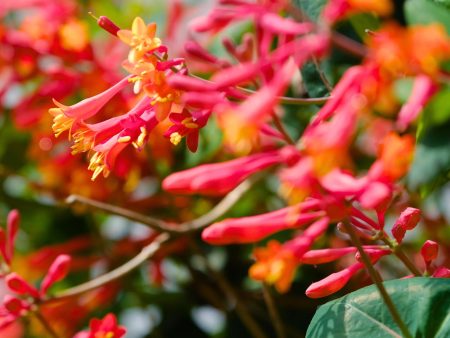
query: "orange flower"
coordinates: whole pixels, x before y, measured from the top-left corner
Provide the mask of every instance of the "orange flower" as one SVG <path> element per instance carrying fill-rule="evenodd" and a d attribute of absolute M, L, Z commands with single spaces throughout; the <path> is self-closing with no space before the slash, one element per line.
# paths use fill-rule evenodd
<path fill-rule="evenodd" d="M 436 75 L 439 70 L 439 66 L 442 61 L 450 59 L 450 38 L 447 34 L 444 27 L 440 24 L 432 24 L 427 26 L 414 26 L 409 29 L 409 38 L 411 58 L 417 68 L 426 74 L 433 76 Z"/>
<path fill-rule="evenodd" d="M 413 157 L 414 147 L 414 138 L 410 135 L 400 136 L 393 132 L 387 135 L 383 140 L 380 146 L 379 155 L 379 159 L 382 164 L 384 174 L 394 181 L 405 175 L 408 170 L 410 164 Z"/>
<path fill-rule="evenodd" d="M 133 49 L 129 52 L 128 59 L 131 63 L 139 61 L 146 53 L 161 46 L 161 40 L 157 37 L 155 37 L 157 27 L 155 23 L 153 23 L 146 25 L 142 18 L 136 17 L 133 22 L 131 30 L 119 30 L 116 35 L 125 43 Z"/>
<path fill-rule="evenodd" d="M 62 47 L 67 50 L 77 52 L 81 52 L 87 47 L 89 43 L 88 28 L 86 23 L 82 21 L 78 20 L 72 19 L 61 27 L 58 32 Z"/>
<path fill-rule="evenodd" d="M 327 4 L 323 11 L 323 18 L 327 21 L 332 23 L 339 20 L 343 19 L 350 15 L 363 12 L 367 12 L 376 14 L 382 16 L 386 16 L 392 13 L 393 9 L 392 1 L 388 0 L 330 0 Z"/>
<path fill-rule="evenodd" d="M 279 293 L 283 293 L 288 291 L 293 280 L 298 263 L 292 253 L 287 250 L 283 250 L 282 245 L 277 241 L 273 240 L 268 243 L 267 248 L 256 248 L 253 253 L 256 261 L 251 267 L 249 271 L 249 276 L 253 279 L 266 282 L 268 284 L 273 284 Z"/>
<path fill-rule="evenodd" d="M 411 75 L 422 73 L 432 76 L 436 75 L 439 70 L 440 63 L 449 59 L 450 53 L 450 40 L 444 28 L 439 24 L 434 24 L 426 26 L 416 26 L 405 28 L 395 24 L 388 24 L 379 31 L 375 33 L 369 43 L 371 50 L 371 55 L 375 62 L 382 67 L 384 71 L 394 76 L 401 75 Z"/>

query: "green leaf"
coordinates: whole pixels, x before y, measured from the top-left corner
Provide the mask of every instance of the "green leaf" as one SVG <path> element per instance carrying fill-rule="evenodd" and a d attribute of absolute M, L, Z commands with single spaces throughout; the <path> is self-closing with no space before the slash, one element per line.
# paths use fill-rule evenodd
<path fill-rule="evenodd" d="M 187 157 L 187 166 L 192 167 L 197 165 L 203 162 L 208 161 L 215 155 L 220 148 L 222 144 L 222 135 L 221 131 L 216 122 L 214 118 L 210 118 L 206 126 L 200 130 L 199 143 L 198 149 L 196 153 L 190 153 L 189 150 L 185 150 L 188 152 Z"/>
<path fill-rule="evenodd" d="M 401 337 L 399 328 L 393 320 L 376 287 L 372 285 L 351 293 L 341 298 L 327 303 L 319 308 L 312 320 L 307 332 L 306 338 L 361 338 Z M 413 337 L 427 337 L 442 338 L 450 336 L 450 283 L 448 279 L 418 277 L 416 278 L 389 281 L 384 283 L 387 291 L 391 297 L 401 316 Z"/>
<path fill-rule="evenodd" d="M 448 34 L 450 34 L 450 10 L 444 6 L 425 0 L 408 0 L 405 4 L 404 11 L 405 9 L 405 16 L 408 24 L 413 25 L 426 25 L 436 23 L 441 23 L 446 29 Z"/>
<path fill-rule="evenodd" d="M 394 94 L 397 99 L 400 103 L 406 103 L 409 98 L 412 91 L 414 80 L 413 78 L 407 78 L 409 77 L 405 78 L 402 78 L 395 81 L 394 86 Z"/>
<path fill-rule="evenodd" d="M 409 189 L 416 191 L 419 189 L 426 194 L 430 192 L 439 184 L 446 180 L 446 176 L 450 170 L 450 134 L 448 131 L 450 127 L 450 122 L 443 125 L 429 128 L 421 132 L 421 137 L 417 143 L 413 162 L 407 177 L 407 184 Z"/>
<path fill-rule="evenodd" d="M 441 5 L 445 6 L 450 9 L 450 0 L 434 0 L 432 1 Z"/>
<path fill-rule="evenodd" d="M 349 20 L 351 24 L 355 31 L 362 40 L 365 40 L 367 37 L 367 30 L 374 31 L 378 30 L 380 26 L 380 21 L 375 15 L 367 13 L 362 13 L 355 15 L 351 16 Z"/>
<path fill-rule="evenodd" d="M 324 60 L 317 66 L 312 62 L 308 62 L 302 67 L 301 72 L 303 80 L 304 85 L 310 97 L 319 97 L 328 96 L 329 92 L 323 81 L 320 76 L 318 69 L 318 66 L 328 80 L 331 77 L 324 74 L 329 72 L 324 72 L 324 69 L 329 69 L 330 65 L 330 60 Z"/>
<path fill-rule="evenodd" d="M 310 18 L 316 22 L 318 18 L 322 10 L 322 9 L 327 2 L 327 0 L 313 0 L 315 1 L 307 0 L 294 0 L 295 5 L 296 5 Z"/>
<path fill-rule="evenodd" d="M 423 117 L 425 125 L 429 126 L 441 125 L 450 121 L 450 105 L 448 104 L 450 101 L 450 86 L 446 86 L 441 89 L 440 92 L 435 95 L 427 105 L 423 113 Z"/>

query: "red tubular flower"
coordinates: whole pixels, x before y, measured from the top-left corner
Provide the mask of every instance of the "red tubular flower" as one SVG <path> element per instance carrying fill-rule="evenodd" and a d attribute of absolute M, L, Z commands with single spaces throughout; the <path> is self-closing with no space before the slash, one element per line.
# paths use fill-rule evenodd
<path fill-rule="evenodd" d="M 397 242 L 401 243 L 407 230 L 413 230 L 420 220 L 421 216 L 421 211 L 418 209 L 409 207 L 402 212 L 394 225 L 392 229 L 392 233 Z"/>
<path fill-rule="evenodd" d="M 432 261 L 437 258 L 439 249 L 439 245 L 435 241 L 427 240 L 423 245 L 421 249 L 421 254 L 427 266 L 429 266 Z"/>
<path fill-rule="evenodd" d="M 194 168 L 175 173 L 164 179 L 162 185 L 165 190 L 174 193 L 193 194 L 198 193 L 208 195 L 224 195 L 233 189 L 250 175 L 256 172 L 275 164 L 280 163 L 283 159 L 276 150 L 271 152 L 256 154 L 220 163 L 208 164 L 198 166 Z"/>
<path fill-rule="evenodd" d="M 355 253 L 358 249 L 355 247 L 345 247 L 345 248 L 313 250 L 305 252 L 300 261 L 304 264 L 315 265 L 327 263 L 331 262 L 340 258 L 350 253 Z"/>
<path fill-rule="evenodd" d="M 392 2 L 389 0 L 332 0 L 327 3 L 322 13 L 322 17 L 329 23 L 333 23 L 346 17 L 349 15 L 362 12 L 371 12 L 383 16 L 387 16 L 392 12 L 393 8 Z"/>
<path fill-rule="evenodd" d="M 288 18 L 284 18 L 277 14 L 273 13 L 267 13 L 262 16 L 260 23 L 263 28 L 273 33 L 277 34 L 298 35 L 302 35 L 308 33 L 313 30 L 314 26 L 312 23 L 299 23 L 293 20 Z"/>
<path fill-rule="evenodd" d="M 191 112 L 185 110 L 181 113 L 170 113 L 169 118 L 173 124 L 164 134 L 164 136 L 170 138 L 171 144 L 177 145 L 180 143 L 182 138 L 186 136 L 186 141 L 188 148 L 191 152 L 196 152 L 198 145 L 199 133 L 199 129 L 205 126 L 210 116 L 211 111 L 207 110 Z"/>
<path fill-rule="evenodd" d="M 364 76 L 366 69 L 360 66 L 349 67 L 331 93 L 331 99 L 327 101 L 323 107 L 321 108 L 307 128 L 305 134 L 307 134 L 310 130 L 315 128 L 317 125 L 330 118 L 336 111 L 342 105 L 350 98 L 357 93 L 361 91 L 361 86 L 360 81 L 362 76 Z"/>
<path fill-rule="evenodd" d="M 180 74 L 173 74 L 167 79 L 168 85 L 174 89 L 190 92 L 188 91 L 200 92 L 216 91 L 216 86 L 214 83 L 189 76 Z"/>
<path fill-rule="evenodd" d="M 15 210 L 10 211 L 7 218 L 7 243 L 5 252 L 6 254 L 5 259 L 8 264 L 9 264 L 12 258 L 14 250 L 14 243 L 19 227 L 20 219 L 20 215 L 18 211 L 19 210 L 13 209 Z"/>
<path fill-rule="evenodd" d="M 330 220 L 328 217 L 323 217 L 312 224 L 301 234 L 295 238 L 291 240 L 284 243 L 283 248 L 291 252 L 296 259 L 301 260 L 304 254 L 308 251 L 315 240 L 327 230 Z"/>
<path fill-rule="evenodd" d="M 102 172 L 105 177 L 108 176 L 114 165 L 116 159 L 120 152 L 129 144 L 133 145 L 137 149 L 142 149 L 147 138 L 152 129 L 159 123 L 156 119 L 154 108 L 150 105 L 150 98 L 144 97 L 138 104 L 125 114 L 94 124 L 88 124 L 84 123 L 74 135 L 74 144 L 72 147 L 72 154 L 82 152 L 91 151 L 91 155 L 89 167 L 93 172 L 92 181 Z"/>
<path fill-rule="evenodd" d="M 391 254 L 393 252 L 389 249 L 371 248 L 364 248 L 364 252 L 368 255 L 372 262 L 375 262 L 379 260 L 383 256 Z M 361 255 L 359 251 L 355 254 L 356 261 L 357 260 L 361 262 Z"/>
<path fill-rule="evenodd" d="M 3 299 L 3 305 L 6 310 L 13 315 L 17 317 L 21 316 L 23 314 L 30 309 L 30 304 L 18 298 L 11 295 L 5 295 Z"/>
<path fill-rule="evenodd" d="M 39 298 L 39 294 L 38 290 L 27 282 L 21 277 L 16 273 L 12 273 L 8 274 L 5 279 L 6 284 L 10 290 L 18 294 L 23 295 L 27 295 L 31 296 L 35 298 Z"/>
<path fill-rule="evenodd" d="M 59 255 L 55 260 L 50 267 L 48 272 L 44 278 L 41 284 L 40 291 L 41 296 L 45 295 L 49 287 L 53 285 L 54 283 L 64 279 L 68 272 L 71 261 L 71 257 L 67 255 Z"/>
<path fill-rule="evenodd" d="M 445 267 L 441 266 L 436 269 L 433 274 L 432 277 L 437 278 L 450 278 L 450 269 L 449 269 Z"/>
<path fill-rule="evenodd" d="M 105 16 L 100 16 L 97 21 L 97 24 L 102 28 L 111 34 L 115 36 L 117 36 L 117 34 L 120 29 L 118 26 L 107 17 Z"/>
<path fill-rule="evenodd" d="M 323 211 L 308 212 L 319 207 L 319 202 L 315 200 L 310 200 L 292 207 L 285 208 L 269 213 L 254 216 L 232 219 L 228 219 L 211 225 L 202 232 L 202 236 L 203 240 L 211 244 L 217 245 L 250 243 L 258 241 L 276 232 L 283 230 L 296 228 L 309 223 L 325 215 Z"/>
<path fill-rule="evenodd" d="M 334 273 L 323 279 L 310 285 L 306 291 L 306 295 L 311 298 L 320 298 L 325 297 L 334 293 L 338 291 L 344 287 L 352 276 L 357 272 L 365 266 L 361 263 L 356 263 L 338 272 Z"/>
<path fill-rule="evenodd" d="M 50 109 L 49 113 L 54 116 L 53 122 L 54 122 L 52 127 L 56 137 L 68 129 L 71 133 L 73 128 L 77 128 L 78 124 L 83 120 L 85 120 L 97 114 L 104 105 L 111 100 L 114 96 L 128 85 L 131 76 L 128 76 L 123 79 L 107 90 L 99 94 L 81 101 L 71 106 L 66 106 L 54 100 L 54 103 L 59 107 Z"/>
<path fill-rule="evenodd" d="M 348 197 L 352 196 L 356 197 L 363 207 L 367 209 L 378 208 L 384 205 L 386 201 L 390 199 L 392 192 L 392 186 L 386 183 L 372 178 L 370 174 L 361 178 L 355 178 L 351 175 L 343 172 L 337 169 L 335 169 L 324 177 L 321 181 L 322 186 L 337 197 Z"/>
<path fill-rule="evenodd" d="M 438 89 L 436 85 L 429 76 L 423 75 L 419 75 L 415 78 L 412 91 L 410 96 L 407 102 L 403 106 L 398 115 L 397 125 L 398 129 L 402 131 L 406 129 L 409 124 L 416 119 L 426 104 Z"/>
<path fill-rule="evenodd" d="M 126 332 L 126 328 L 117 324 L 117 320 L 114 314 L 108 313 L 103 319 L 99 319 L 95 318 L 90 321 L 89 327 L 89 331 L 83 331 L 78 333 L 73 337 L 76 338 L 120 338 L 124 336 Z"/>
<path fill-rule="evenodd" d="M 20 215 L 18 210 L 14 210 L 10 211 L 7 218 L 7 225 L 6 232 L 0 227 L 0 251 L 6 264 L 10 265 L 13 256 L 14 248 L 14 243 L 19 227 L 20 219 Z"/>

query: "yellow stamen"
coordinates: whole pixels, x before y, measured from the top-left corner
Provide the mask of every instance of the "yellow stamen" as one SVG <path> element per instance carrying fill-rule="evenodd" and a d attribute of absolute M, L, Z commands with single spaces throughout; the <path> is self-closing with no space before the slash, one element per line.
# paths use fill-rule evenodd
<path fill-rule="evenodd" d="M 181 142 L 182 138 L 182 136 L 177 132 L 175 132 L 170 135 L 170 142 L 174 145 L 176 146 L 177 145 Z"/>
<path fill-rule="evenodd" d="M 140 130 L 141 132 L 137 139 L 136 144 L 139 147 L 137 148 L 142 148 L 144 144 L 146 136 L 147 136 L 147 129 L 146 131 L 145 127 L 140 127 Z"/>
<path fill-rule="evenodd" d="M 54 116 L 52 128 L 56 137 L 57 137 L 65 131 L 71 129 L 74 121 L 74 118 L 69 117 L 65 115 L 63 110 L 60 108 L 51 108 L 50 110 L 49 108 L 49 113 Z"/>
<path fill-rule="evenodd" d="M 117 141 L 119 143 L 128 143 L 131 139 L 131 137 L 129 136 L 121 136 L 123 137 L 119 137 Z"/>

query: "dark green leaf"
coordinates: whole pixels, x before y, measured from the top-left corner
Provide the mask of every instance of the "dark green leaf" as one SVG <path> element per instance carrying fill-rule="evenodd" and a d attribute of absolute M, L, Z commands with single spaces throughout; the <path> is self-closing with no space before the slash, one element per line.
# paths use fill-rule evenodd
<path fill-rule="evenodd" d="M 445 6 L 450 9 L 450 0 L 433 0 L 433 2 L 440 4 L 444 6 Z"/>
<path fill-rule="evenodd" d="M 431 191 L 430 187 L 443 180 L 450 170 L 450 132 L 449 134 L 450 123 L 427 129 L 423 131 L 421 137 L 417 142 L 413 163 L 407 177 L 407 182 L 408 188 L 415 191 L 429 186 L 425 189 L 429 192 Z"/>
<path fill-rule="evenodd" d="M 408 100 L 413 88 L 413 78 L 402 78 L 394 82 L 394 94 L 398 101 L 402 103 L 404 103 Z"/>
<path fill-rule="evenodd" d="M 318 309 L 307 331 L 307 338 L 342 338 L 346 337 L 353 338 L 364 338 L 401 337 L 399 329 L 393 320 L 386 306 L 383 302 L 376 287 L 372 285 L 351 293 L 343 297 L 325 304 Z M 450 283 L 448 279 L 440 279 L 419 277 L 415 278 L 390 281 L 383 283 L 400 313 L 402 318 L 413 337 L 427 337 L 442 338 L 450 336 Z"/>
<path fill-rule="evenodd" d="M 316 22 L 318 18 L 322 10 L 322 9 L 327 2 L 326 0 L 313 0 L 315 1 L 307 0 L 295 0 L 294 3 L 310 18 Z"/>
<path fill-rule="evenodd" d="M 436 94 L 428 104 L 423 113 L 423 117 L 425 126 L 441 125 L 450 121 L 450 105 L 448 104 L 450 101 L 450 87 L 443 87 L 440 92 Z"/>
<path fill-rule="evenodd" d="M 367 30 L 374 31 L 379 30 L 380 22 L 377 17 L 372 14 L 366 13 L 363 13 L 352 16 L 349 20 L 355 31 L 362 40 L 366 39 L 368 35 L 367 34 Z"/>
<path fill-rule="evenodd" d="M 446 29 L 448 34 L 450 34 L 450 10 L 444 6 L 437 4 L 427 0 L 410 0 L 405 3 L 405 16 L 408 23 L 412 25 L 426 25 L 436 23 L 441 23 Z"/>
<path fill-rule="evenodd" d="M 192 167 L 207 161 L 218 151 L 221 146 L 222 142 L 222 134 L 214 118 L 210 118 L 207 125 L 200 130 L 199 142 L 199 146 L 197 152 L 188 154 L 186 158 L 188 167 Z"/>

